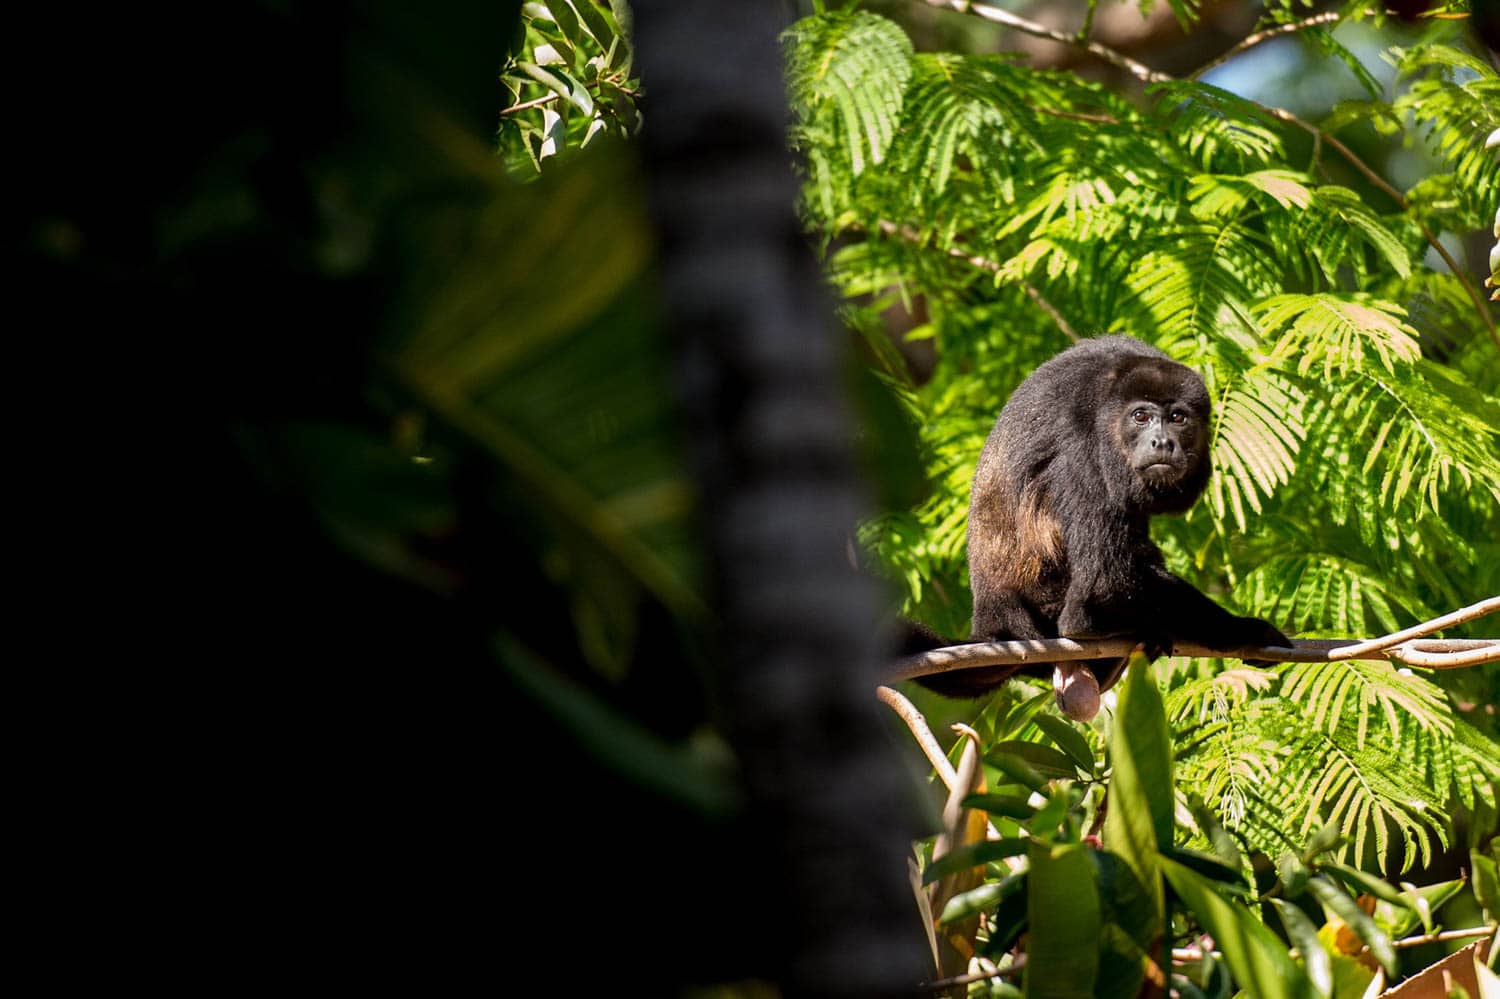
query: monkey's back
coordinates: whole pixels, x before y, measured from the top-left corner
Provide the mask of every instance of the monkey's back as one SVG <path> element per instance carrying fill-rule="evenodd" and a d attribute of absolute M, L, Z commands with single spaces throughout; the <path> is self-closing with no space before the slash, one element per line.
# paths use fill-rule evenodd
<path fill-rule="evenodd" d="M 1103 502 L 1105 488 L 1091 443 L 1098 437 L 1096 423 L 1101 402 L 1109 396 L 1107 380 L 1131 359 L 1146 358 L 1176 364 L 1162 351 L 1124 335 L 1085 339 L 1045 362 L 1021 383 L 1003 406 L 981 452 L 971 488 L 967 534 L 971 589 L 975 604 L 975 635 L 980 635 L 993 620 L 996 600 L 1021 598 L 1041 631 L 1051 638 L 1069 572 L 1060 521 L 1073 515 L 1068 505 Z M 1067 489 L 1052 489 L 1053 481 L 1066 481 Z"/>

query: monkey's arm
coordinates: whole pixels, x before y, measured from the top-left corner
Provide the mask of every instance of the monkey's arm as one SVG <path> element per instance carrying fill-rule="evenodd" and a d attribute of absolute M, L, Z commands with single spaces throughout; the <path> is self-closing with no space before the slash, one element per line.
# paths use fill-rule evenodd
<path fill-rule="evenodd" d="M 1289 647 L 1291 642 L 1282 632 L 1267 622 L 1255 617 L 1233 615 L 1189 583 L 1157 565 L 1153 570 L 1152 619 L 1160 625 L 1160 631 L 1173 638 L 1195 641 L 1217 650 L 1228 651 L 1248 647 L 1272 646 Z"/>

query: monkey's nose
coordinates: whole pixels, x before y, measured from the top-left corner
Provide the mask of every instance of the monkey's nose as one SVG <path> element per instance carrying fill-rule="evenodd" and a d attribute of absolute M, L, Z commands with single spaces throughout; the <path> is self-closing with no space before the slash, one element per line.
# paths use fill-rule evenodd
<path fill-rule="evenodd" d="M 1153 438 L 1151 441 L 1152 448 L 1158 451 L 1163 451 L 1170 455 L 1175 449 L 1175 443 L 1169 438 Z"/>

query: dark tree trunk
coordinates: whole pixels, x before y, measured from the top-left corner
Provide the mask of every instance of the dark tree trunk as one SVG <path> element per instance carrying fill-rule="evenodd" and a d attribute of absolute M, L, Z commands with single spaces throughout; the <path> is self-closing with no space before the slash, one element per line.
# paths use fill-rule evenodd
<path fill-rule="evenodd" d="M 873 690 L 883 649 L 877 637 L 877 597 L 869 580 L 854 575 L 843 552 L 863 505 L 843 379 L 844 347 L 793 210 L 796 187 L 784 138 L 787 112 L 777 34 L 784 24 L 775 4 L 729 4 L 690 0 L 641 0 L 635 3 L 637 48 L 648 93 L 645 140 L 654 213 L 660 232 L 664 291 L 680 351 L 679 382 L 688 412 L 715 563 L 729 704 L 759 835 L 776 887 L 763 921 L 778 950 L 783 985 L 790 995 L 907 995 L 928 972 L 920 923 L 907 881 L 905 855 L 915 830 L 904 771 L 879 724 Z"/>

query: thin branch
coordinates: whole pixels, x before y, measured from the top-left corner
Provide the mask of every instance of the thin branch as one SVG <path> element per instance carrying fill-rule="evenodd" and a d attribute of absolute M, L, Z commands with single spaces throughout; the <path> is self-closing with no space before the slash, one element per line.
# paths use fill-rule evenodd
<path fill-rule="evenodd" d="M 950 791 L 957 786 L 958 776 L 920 711 L 902 694 L 887 686 L 879 686 L 876 692 L 877 698 L 891 707 L 906 724 L 941 780 Z"/>
<path fill-rule="evenodd" d="M 1432 669 L 1449 669 L 1462 668 L 1494 661 L 1493 651 L 1497 648 L 1492 645 L 1482 645 L 1474 649 L 1461 652 L 1433 654 L 1427 651 L 1413 648 L 1416 642 L 1402 647 L 1400 661 L 1407 665 Z"/>
<path fill-rule="evenodd" d="M 1398 948 L 1414 947 L 1429 943 L 1489 935 L 1497 930 L 1495 925 L 1476 927 L 1444 931 L 1392 941 L 1391 946 Z"/>
<path fill-rule="evenodd" d="M 966 974 L 921 984 L 917 987 L 924 991 L 938 992 L 954 986 L 963 985 L 1006 976 L 1018 976 L 1025 967 L 1026 957 L 1022 955 L 1015 958 L 1011 964 L 1004 968 L 997 968 L 992 970 Z"/>
<path fill-rule="evenodd" d="M 1231 48 L 1190 74 L 1190 79 L 1198 79 L 1204 74 L 1251 48 L 1272 38 L 1339 20 L 1342 15 L 1337 11 L 1327 11 L 1294 23 L 1278 25 L 1250 35 Z"/>
<path fill-rule="evenodd" d="M 1291 647 L 1257 647 L 1232 650 L 1215 649 L 1193 642 L 1176 642 L 1166 654 L 1195 657 L 1234 658 L 1279 662 L 1335 662 L 1354 658 L 1391 661 L 1428 668 L 1457 668 L 1500 661 L 1500 639 L 1466 640 L 1473 643 L 1455 648 L 1453 640 L 1416 640 L 1355 655 L 1337 653 L 1360 644 L 1342 640 L 1295 640 Z M 888 678 L 892 682 L 956 670 L 999 665 L 1013 665 L 1121 657 L 1129 655 L 1140 644 L 1127 638 L 1083 641 L 1061 638 L 964 644 L 940 648 L 902 658 L 893 663 Z M 1410 650 L 1425 662 L 1410 662 L 1407 658 Z"/>
<path fill-rule="evenodd" d="M 978 733 L 968 725 L 956 724 L 952 727 L 962 737 L 967 737 L 961 751 L 954 784 L 950 788 L 942 810 L 942 828 L 933 843 L 932 858 L 934 862 L 962 845 L 967 809 L 962 804 L 984 777 L 979 747 L 981 743 Z M 934 911 L 941 911 L 940 901 L 947 901 L 933 896 L 932 901 Z"/>
<path fill-rule="evenodd" d="M 1437 631 L 1482 617 L 1500 610 L 1500 596 L 1495 596 L 1458 610 L 1394 633 L 1330 652 L 1329 661 L 1359 658 L 1367 653 L 1390 648 L 1416 638 L 1427 636 Z"/>
<path fill-rule="evenodd" d="M 541 97 L 501 109 L 499 113 L 503 116 L 517 113 L 547 104 L 560 99 L 561 95 L 553 92 Z"/>
<path fill-rule="evenodd" d="M 1071 111 L 1040 106 L 1030 105 L 1031 109 L 1039 113 L 1047 116 L 1105 124 L 1119 124 L 1119 119 L 1111 115 L 1102 113 L 1090 113 Z"/>
<path fill-rule="evenodd" d="M 939 778 L 951 794 L 959 784 L 959 776 L 932 732 L 923 714 L 901 693 L 887 686 L 879 686 L 876 691 L 877 698 L 892 708 L 907 725 Z M 986 818 L 987 839 L 996 840 L 1001 838 L 992 821 Z M 1007 865 L 1011 865 L 1012 858 L 1007 858 Z"/>
<path fill-rule="evenodd" d="M 975 15 L 1029 35 L 1048 39 L 1073 48 L 1088 52 L 1130 73 L 1145 82 L 1164 82 L 1173 79 L 1170 75 L 1155 70 L 1114 50 L 1076 34 L 1068 34 L 1025 19 L 1005 10 L 969 0 L 925 0 L 929 5 Z"/>
<path fill-rule="evenodd" d="M 1021 287 L 1037 306 L 1049 315 L 1067 337 L 1076 344 L 1080 339 L 1079 335 L 1068 322 L 1061 312 L 1049 302 L 1028 282 L 1022 281 Z"/>

